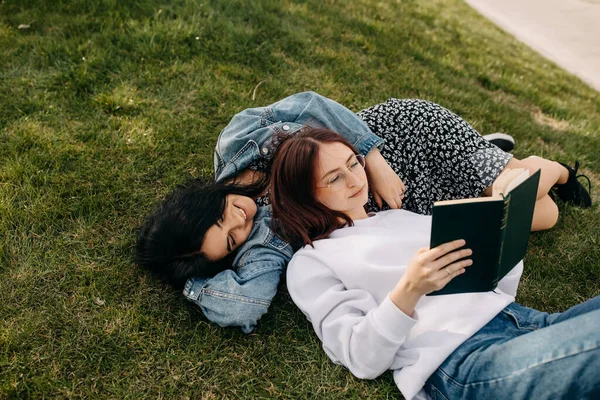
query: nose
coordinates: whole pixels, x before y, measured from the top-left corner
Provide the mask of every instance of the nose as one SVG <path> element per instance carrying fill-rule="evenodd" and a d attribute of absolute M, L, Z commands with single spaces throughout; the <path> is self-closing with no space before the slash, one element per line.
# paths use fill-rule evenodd
<path fill-rule="evenodd" d="M 359 175 L 348 171 L 346 174 L 346 182 L 348 187 L 352 187 L 357 185 L 361 183 L 361 180 Z"/>

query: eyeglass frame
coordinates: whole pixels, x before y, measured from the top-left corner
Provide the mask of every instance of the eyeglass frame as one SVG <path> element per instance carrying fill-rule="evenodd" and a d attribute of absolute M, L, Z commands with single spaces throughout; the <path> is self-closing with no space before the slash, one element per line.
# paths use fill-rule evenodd
<path fill-rule="evenodd" d="M 347 171 L 355 175 L 358 175 L 359 171 L 355 172 L 347 165 L 345 168 L 336 172 L 337 173 L 333 175 L 336 176 L 336 174 L 341 172 L 342 176 L 343 176 L 343 180 L 338 189 L 332 189 L 331 187 L 332 183 L 330 182 L 324 186 L 317 186 L 317 188 L 328 188 L 334 192 L 340 191 L 344 186 L 347 181 Z M 364 171 L 366 166 L 366 161 L 365 157 L 361 154 L 354 154 L 355 157 L 362 170 Z M 331 180 L 334 177 L 330 177 Z"/>

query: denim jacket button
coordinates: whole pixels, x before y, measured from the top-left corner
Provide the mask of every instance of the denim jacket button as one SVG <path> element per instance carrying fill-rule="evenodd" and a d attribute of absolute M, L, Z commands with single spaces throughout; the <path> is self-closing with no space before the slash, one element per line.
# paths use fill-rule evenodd
<path fill-rule="evenodd" d="M 267 147 L 263 147 L 262 149 L 262 153 L 266 155 L 266 153 L 267 155 L 269 151 Z"/>
<path fill-rule="evenodd" d="M 190 294 L 190 296 L 193 296 L 194 295 L 194 291 L 191 291 Z"/>
<path fill-rule="evenodd" d="M 290 129 L 289 125 L 286 124 L 282 126 L 282 128 L 284 131 L 288 131 Z"/>

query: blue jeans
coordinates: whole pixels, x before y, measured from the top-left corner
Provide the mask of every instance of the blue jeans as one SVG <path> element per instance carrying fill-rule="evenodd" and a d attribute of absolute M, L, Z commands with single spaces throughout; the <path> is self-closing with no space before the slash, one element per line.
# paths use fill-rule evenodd
<path fill-rule="evenodd" d="M 509 305 L 485 326 L 453 352 L 425 383 L 425 390 L 430 398 L 438 399 L 600 399 L 600 295 L 561 313 L 549 314 L 514 303 Z"/>

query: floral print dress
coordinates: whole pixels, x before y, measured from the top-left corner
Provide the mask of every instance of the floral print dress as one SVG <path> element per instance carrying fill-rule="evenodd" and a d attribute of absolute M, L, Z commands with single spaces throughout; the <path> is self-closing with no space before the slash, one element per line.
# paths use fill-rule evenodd
<path fill-rule="evenodd" d="M 472 127 L 460 117 L 439 105 L 428 101 L 412 99 L 392 99 L 361 111 L 357 115 L 365 121 L 374 133 L 386 141 L 380 150 L 382 155 L 403 181 L 406 187 L 402 208 L 420 214 L 430 214 L 434 201 L 477 197 L 481 196 L 484 190 L 490 186 L 512 157 L 486 140 Z M 367 208 L 370 211 L 378 211 L 377 207 L 371 195 Z"/>

